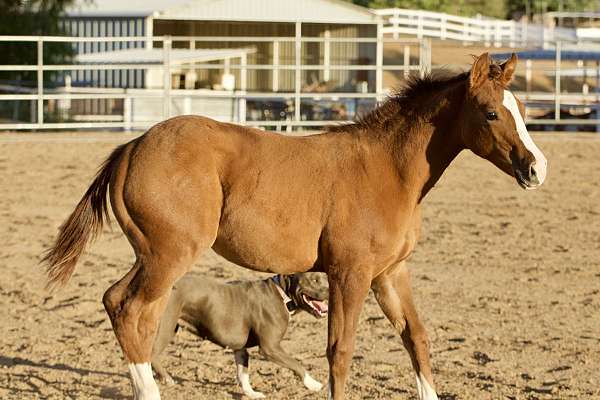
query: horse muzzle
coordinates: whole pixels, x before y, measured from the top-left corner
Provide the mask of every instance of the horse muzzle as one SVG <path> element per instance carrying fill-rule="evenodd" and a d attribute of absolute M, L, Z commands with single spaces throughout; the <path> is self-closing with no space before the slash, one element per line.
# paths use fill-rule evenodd
<path fill-rule="evenodd" d="M 514 161 L 512 166 L 514 174 L 518 184 L 525 190 L 531 190 L 535 189 L 540 186 L 543 182 L 545 178 L 545 173 L 546 169 L 545 160 L 543 161 L 544 165 L 540 166 L 537 165 L 537 160 L 533 162 L 525 165 L 518 165 Z"/>

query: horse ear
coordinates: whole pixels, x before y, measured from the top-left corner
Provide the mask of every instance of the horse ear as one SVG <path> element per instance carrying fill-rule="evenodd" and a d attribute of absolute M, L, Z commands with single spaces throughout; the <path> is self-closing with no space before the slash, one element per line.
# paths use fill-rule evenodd
<path fill-rule="evenodd" d="M 516 67 L 517 61 L 517 57 L 515 53 L 512 53 L 511 58 L 503 63 L 501 66 L 503 72 L 502 75 L 502 81 L 505 87 L 509 85 L 513 78 Z"/>
<path fill-rule="evenodd" d="M 489 78 L 490 62 L 489 54 L 487 52 L 477 57 L 471 69 L 470 74 L 470 88 L 474 89 L 478 87 L 485 82 Z"/>

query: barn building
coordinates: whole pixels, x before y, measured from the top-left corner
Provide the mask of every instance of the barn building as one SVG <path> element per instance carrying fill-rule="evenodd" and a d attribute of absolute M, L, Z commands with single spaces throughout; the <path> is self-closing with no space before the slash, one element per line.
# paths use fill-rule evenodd
<path fill-rule="evenodd" d="M 80 62 L 118 62 L 125 59 L 132 61 L 142 59 L 162 64 L 161 52 L 152 50 L 162 45 L 150 40 L 151 36 L 205 37 L 213 39 L 200 41 L 189 40 L 172 42 L 173 49 L 184 50 L 172 55 L 172 88 L 222 88 L 224 74 L 228 83 L 240 90 L 243 80 L 247 91 L 294 91 L 297 78 L 292 68 L 273 68 L 273 66 L 292 66 L 298 63 L 304 66 L 323 66 L 314 69 L 306 68 L 301 73 L 301 86 L 308 88 L 322 83 L 331 91 L 375 91 L 376 75 L 374 70 L 329 69 L 336 65 L 375 64 L 376 44 L 352 42 L 353 38 L 377 38 L 378 18 L 367 9 L 337 0 L 175 0 L 167 2 L 160 0 L 97 0 L 91 3 L 85 0 L 78 0 L 68 10 L 64 20 L 65 29 L 69 35 L 86 37 L 117 36 L 141 37 L 139 41 L 111 43 L 78 43 L 76 48 Z M 161 87 L 164 81 L 158 67 L 155 71 L 135 70 L 77 71 L 72 77 L 73 85 L 126 88 L 146 88 Z M 204 68 L 194 69 L 193 64 L 199 62 L 232 65 L 247 62 L 246 78 L 242 80 L 240 67 L 228 70 Z M 300 44 L 301 59 L 296 61 L 296 38 L 303 38 Z M 345 42 L 328 41 L 333 38 L 346 38 Z M 304 41 L 308 38 L 316 38 L 314 42 Z M 139 49 L 149 50 L 145 56 Z"/>

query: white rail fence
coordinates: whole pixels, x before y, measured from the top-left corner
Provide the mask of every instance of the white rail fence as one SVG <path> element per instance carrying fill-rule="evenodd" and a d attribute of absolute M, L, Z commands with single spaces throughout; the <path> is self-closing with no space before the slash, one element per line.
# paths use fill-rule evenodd
<path fill-rule="evenodd" d="M 0 102 L 26 101 L 32 103 L 30 121 L 0 121 L 0 130 L 89 129 L 146 129 L 155 123 L 175 115 L 195 113 L 201 114 L 198 108 L 209 101 L 226 100 L 233 109 L 229 121 L 248 125 L 290 130 L 294 128 L 323 126 L 327 124 L 349 122 L 352 116 L 345 120 L 318 118 L 306 118 L 300 112 L 302 104 L 309 101 L 317 102 L 360 101 L 367 99 L 375 102 L 384 99 L 387 94 L 383 84 L 383 71 L 395 71 L 404 76 L 413 73 L 422 75 L 431 70 L 431 49 L 428 39 L 403 39 L 399 42 L 404 44 L 404 65 L 385 65 L 383 57 L 383 45 L 387 42 L 399 43 L 395 38 L 384 38 L 381 33 L 377 38 L 254 37 L 250 38 L 228 37 L 211 38 L 201 37 L 154 37 L 148 40 L 160 43 L 165 54 L 163 69 L 165 83 L 170 82 L 172 65 L 168 62 L 172 43 L 190 41 L 248 41 L 281 43 L 287 41 L 295 43 L 294 64 L 282 64 L 275 61 L 271 64 L 228 64 L 223 63 L 194 65 L 194 68 L 217 69 L 238 69 L 241 74 L 239 90 L 173 89 L 169 83 L 161 89 L 131 89 L 84 87 L 73 87 L 45 88 L 44 73 L 51 71 L 57 72 L 156 68 L 156 64 L 130 63 L 124 64 L 108 63 L 47 65 L 43 63 L 44 44 L 60 42 L 73 43 L 81 42 L 140 41 L 140 37 L 121 37 L 97 38 L 0 36 L 0 41 L 16 41 L 34 44 L 38 55 L 37 63 L 32 65 L 0 65 L 0 71 L 32 71 L 37 75 L 36 87 L 29 88 L 6 85 L 0 86 Z M 554 71 L 555 81 L 555 92 L 534 92 L 518 93 L 519 97 L 530 106 L 554 110 L 554 119 L 527 119 L 527 123 L 542 125 L 595 125 L 600 132 L 600 67 L 596 66 L 596 90 L 592 93 L 565 93 L 561 88 L 561 46 L 558 42 Z M 336 42 L 371 43 L 376 45 L 376 59 L 373 64 L 355 65 L 314 65 L 302 64 L 301 52 L 303 43 L 326 41 Z M 311 70 L 322 71 L 331 70 L 375 71 L 375 90 L 368 92 L 302 92 L 302 72 Z M 77 117 L 59 121 L 48 121 L 45 116 L 50 101 L 60 102 L 67 107 L 74 101 L 120 101 L 117 112 L 100 115 L 85 112 Z M 246 85 L 246 72 L 255 69 L 267 69 L 275 71 L 291 71 L 295 77 L 293 91 L 248 91 Z M 291 111 L 282 118 L 248 120 L 246 107 L 249 101 L 271 101 L 286 102 L 292 105 Z M 561 119 L 561 109 L 572 107 L 590 109 L 595 118 L 583 119 Z M 415 47 L 419 50 L 412 53 L 418 57 L 418 63 L 411 62 L 410 49 Z M 531 73 L 531 63 L 525 63 L 525 73 Z M 144 113 L 144 107 L 153 111 Z"/>
<path fill-rule="evenodd" d="M 443 13 L 420 10 L 391 8 L 387 9 L 375 9 L 371 11 L 384 19 L 383 32 L 395 38 L 405 35 L 421 38 L 429 37 L 444 40 L 453 40 L 460 41 L 466 44 L 481 43 L 487 46 L 497 46 L 520 47 L 535 46 L 550 47 L 554 42 L 559 41 L 578 42 L 578 37 L 575 29 L 554 27 L 550 28 L 541 25 L 515 21 L 486 18 L 469 18 Z"/>
<path fill-rule="evenodd" d="M 300 111 L 302 102 L 308 100 L 319 101 L 347 99 L 369 99 L 380 101 L 387 95 L 383 87 L 383 71 L 394 71 L 406 76 L 412 73 L 423 75 L 431 70 L 430 44 L 428 40 L 410 39 L 402 40 L 405 55 L 410 54 L 410 48 L 418 47 L 412 54 L 418 58 L 418 64 L 405 56 L 403 65 L 383 65 L 383 47 L 386 42 L 399 42 L 381 35 L 375 37 L 342 38 L 324 37 L 215 37 L 99 37 L 0 36 L 0 42 L 12 41 L 37 44 L 37 61 L 36 65 L 0 65 L 0 71 L 36 71 L 37 88 L 28 88 L 9 86 L 0 87 L 0 101 L 30 101 L 34 103 L 31 122 L 0 122 L 0 130 L 57 129 L 107 128 L 144 129 L 171 116 L 194 112 L 192 105 L 195 100 L 210 99 L 226 99 L 231 101 L 235 116 L 231 121 L 249 125 L 282 128 L 313 126 L 344 122 L 339 120 L 307 120 L 302 118 Z M 108 70 L 145 70 L 156 68 L 156 64 L 132 63 L 99 63 L 48 65 L 44 63 L 44 44 L 49 43 L 69 43 L 138 42 L 142 39 L 147 43 L 161 44 L 164 53 L 162 69 L 164 74 L 164 89 L 115 89 L 91 87 L 78 87 L 45 88 L 44 73 L 51 71 L 56 72 Z M 185 90 L 171 88 L 171 73 L 170 54 L 173 42 L 189 42 L 190 48 L 198 42 L 248 42 L 271 42 L 276 49 L 283 42 L 294 42 L 294 64 L 282 64 L 275 58 L 271 64 L 247 64 L 244 58 L 240 64 L 222 63 L 193 64 L 193 69 L 232 69 L 240 71 L 240 86 L 238 90 L 209 90 L 205 89 Z M 302 71 L 336 71 L 375 71 L 375 90 L 368 92 L 302 92 Z M 346 64 L 302 64 L 302 45 L 310 42 L 325 43 L 325 50 L 333 43 L 372 43 L 376 48 L 374 63 L 350 65 Z M 76 120 L 48 122 L 45 118 L 46 101 L 58 101 L 68 105 L 75 100 L 97 101 L 102 99 L 123 101 L 121 115 L 82 116 Z M 295 75 L 293 92 L 249 92 L 246 87 L 247 75 L 249 70 L 272 70 L 275 76 L 281 71 L 291 71 Z M 248 100 L 292 101 L 293 114 L 281 119 L 249 121 L 246 117 L 246 107 Z M 162 104 L 162 111 L 144 120 L 132 118 L 134 110 L 140 110 L 144 105 L 144 100 Z"/>

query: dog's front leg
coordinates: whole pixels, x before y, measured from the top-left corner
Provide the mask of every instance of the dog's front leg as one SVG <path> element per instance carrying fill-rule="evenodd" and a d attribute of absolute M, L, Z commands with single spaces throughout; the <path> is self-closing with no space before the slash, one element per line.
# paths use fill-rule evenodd
<path fill-rule="evenodd" d="M 234 355 L 237 371 L 237 375 L 238 381 L 245 395 L 252 399 L 258 399 L 265 398 L 264 394 L 260 392 L 256 392 L 251 386 L 250 381 L 248 370 L 249 362 L 249 355 L 246 349 L 244 347 L 243 349 L 234 351 Z"/>

